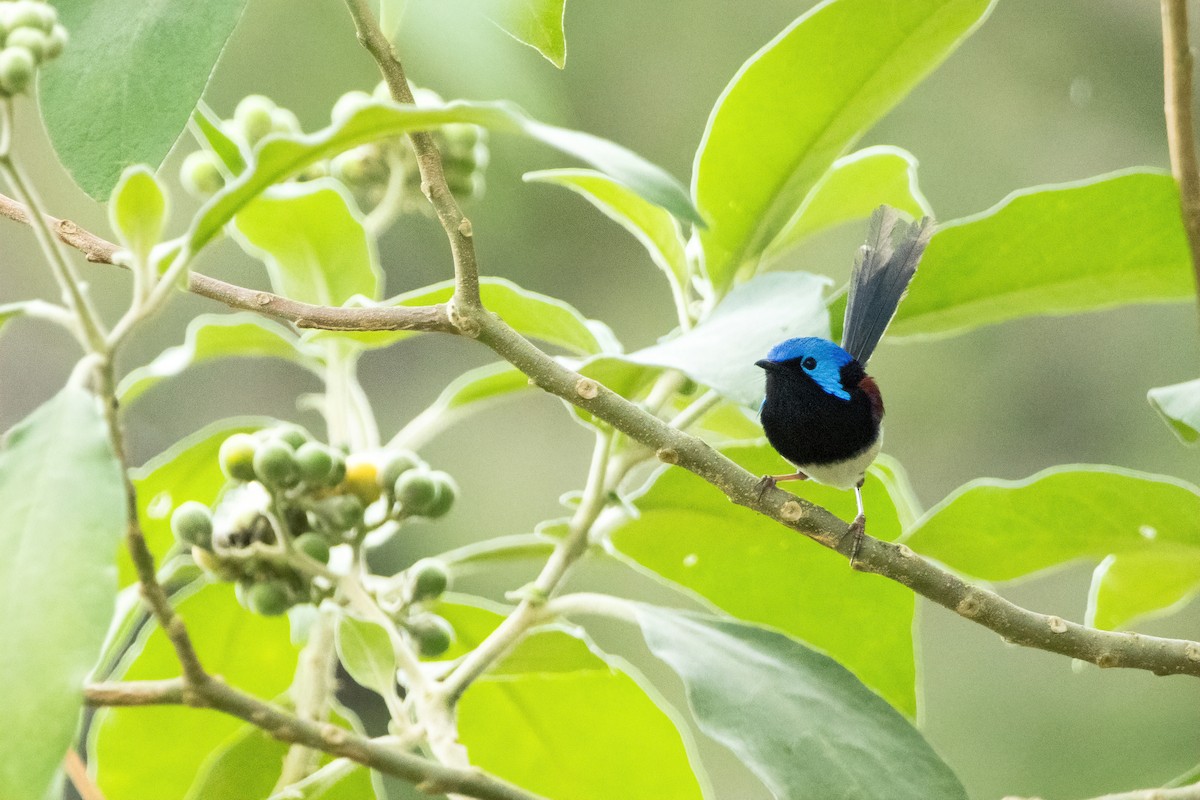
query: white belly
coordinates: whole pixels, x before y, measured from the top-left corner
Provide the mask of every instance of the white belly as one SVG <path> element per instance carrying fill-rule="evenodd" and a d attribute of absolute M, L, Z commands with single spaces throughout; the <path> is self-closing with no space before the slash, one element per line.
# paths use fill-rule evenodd
<path fill-rule="evenodd" d="M 883 437 L 882 430 L 876 440 L 870 447 L 848 460 L 831 464 L 815 465 L 797 465 L 800 470 L 817 482 L 843 489 L 852 489 L 863 479 L 866 469 L 875 459 L 880 451 Z"/>

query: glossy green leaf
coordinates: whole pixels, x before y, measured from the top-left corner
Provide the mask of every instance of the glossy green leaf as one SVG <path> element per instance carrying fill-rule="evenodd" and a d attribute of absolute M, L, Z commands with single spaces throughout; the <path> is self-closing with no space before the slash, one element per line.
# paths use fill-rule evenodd
<path fill-rule="evenodd" d="M 356 294 L 376 300 L 382 292 L 383 279 L 374 238 L 365 231 L 362 215 L 342 184 L 331 178 L 279 186 L 247 205 L 234 219 L 234 228 L 239 242 L 247 252 L 265 262 L 275 292 L 298 301 L 327 306 L 339 306 Z"/>
<path fill-rule="evenodd" d="M 493 572 L 497 564 L 516 561 L 544 562 L 553 552 L 556 542 L 551 538 L 536 533 L 502 536 L 469 544 L 441 554 L 437 557 L 448 565 L 456 578 L 482 573 Z"/>
<path fill-rule="evenodd" d="M 256 726 L 244 725 L 208 757 L 185 800 L 260 800 L 277 797 L 273 792 L 280 775 L 280 768 L 290 746 L 274 738 Z M 345 768 L 328 775 L 328 779 L 306 781 L 305 788 L 288 788 L 287 800 L 368 800 L 377 797 L 369 770 L 351 762 Z M 351 712 L 339 706 L 333 713 L 332 721 L 340 727 L 361 731 L 361 725 Z M 326 756 L 321 759 L 322 764 L 329 764 L 330 758 Z"/>
<path fill-rule="evenodd" d="M 720 290 L 728 286 L 743 265 L 754 263 L 783 229 L 835 160 L 955 49 L 988 14 L 990 0 L 829 0 L 813 8 L 747 61 L 728 85 L 715 106 L 696 157 L 692 194 L 711 227 L 700 233 L 710 277 Z"/>
<path fill-rule="evenodd" d="M 220 120 L 201 99 L 197 105 L 192 117 L 192 123 L 198 140 L 216 154 L 231 175 L 239 175 L 246 167 L 245 158 L 238 143 L 224 132 L 220 126 Z"/>
<path fill-rule="evenodd" d="M 256 431 L 273 423 L 272 419 L 244 417 L 224 420 L 213 423 L 182 439 L 141 467 L 131 470 L 131 475 L 138 497 L 139 519 L 147 545 L 159 562 L 175 543 L 169 524 L 171 512 L 184 501 L 193 500 L 212 506 L 226 482 L 218 461 L 219 449 L 224 440 L 235 433 Z M 136 582 L 136 573 L 128 554 L 123 548 L 118 557 L 119 585 L 126 586 Z"/>
<path fill-rule="evenodd" d="M 114 608 L 117 589 L 114 562 L 119 540 L 125 531 L 125 498 L 121 467 L 112 450 L 98 400 L 83 390 L 67 387 L 8 432 L 0 450 L 0 508 L 5 509 L 0 531 L 0 547 L 6 555 L 0 562 L 0 670 L 0 705 L 5 723 L 0 729 L 0 798 L 38 798 L 47 791 L 79 725 L 84 681 L 98 658 Z"/>
<path fill-rule="evenodd" d="M 106 709 L 96 713 L 90 749 L 99 785 L 107 800 L 183 800 L 208 756 L 244 725 L 239 719 L 217 712 L 181 706 L 157 706 L 153 707 Z M 291 683 L 298 654 L 289 640 L 287 619 L 283 617 L 267 618 L 247 612 L 235 600 L 231 584 L 209 584 L 177 605 L 204 666 L 233 686 L 267 700 L 281 695 Z M 160 628 L 153 629 L 122 677 L 127 680 L 160 679 L 179 675 L 179 665 L 172 647 Z"/>
<path fill-rule="evenodd" d="M 151 249 L 161 238 L 167 212 L 167 201 L 163 190 L 152 172 L 143 165 L 136 165 L 125 170 L 113 191 L 109 207 L 110 221 L 123 246 L 133 254 L 140 263 L 148 263 Z"/>
<path fill-rule="evenodd" d="M 460 738 L 471 754 L 472 763 L 543 796 L 579 800 L 700 800 L 702 792 L 677 723 L 664 701 L 653 695 L 629 665 L 597 651 L 576 629 L 544 628 L 526 638 L 491 671 L 471 685 L 459 704 Z M 498 624 L 501 616 L 476 608 L 469 616 L 475 628 L 464 630 L 462 606 L 459 615 L 439 608 L 455 625 L 460 638 L 484 635 L 484 623 Z"/>
<path fill-rule="evenodd" d="M 1192 560 L 1200 556 L 1200 489 L 1177 479 L 1105 466 L 1071 466 L 1048 469 L 1021 481 L 980 480 L 967 483 L 928 512 L 905 540 L 912 549 L 969 575 L 988 580 L 1010 580 L 1083 558 L 1100 559 L 1112 553 L 1179 553 L 1181 548 L 1190 549 Z"/>
<path fill-rule="evenodd" d="M 861 683 L 838 662 L 779 633 L 731 620 L 639 604 L 632 604 L 649 648 L 682 678 L 697 722 L 704 732 L 731 749 L 780 800 L 822 800 L 853 797 L 857 800 L 967 800 L 962 784 L 909 721 Z"/>
<path fill-rule="evenodd" d="M 1200 552 L 1193 548 L 1160 548 L 1160 551 L 1122 553 L 1106 557 L 1094 571 L 1084 624 L 1103 629 L 1117 629 L 1143 617 L 1167 614 L 1178 610 L 1200 591 Z"/>
<path fill-rule="evenodd" d="M 944 334 L 1032 315 L 1078 313 L 1131 303 L 1179 300 L 1195 295 L 1186 239 L 1179 214 L 1179 193 L 1170 174 L 1134 171 L 1104 176 L 1080 183 L 1022 190 L 982 214 L 945 224 L 934 234 L 910 289 L 891 326 L 890 335 Z"/>
<path fill-rule="evenodd" d="M 388 444 L 392 448 L 418 450 L 441 433 L 452 428 L 468 417 L 501 401 L 535 391 L 526 375 L 506 362 L 498 362 L 468 371 L 451 382 L 431 405 L 410 421 Z"/>
<path fill-rule="evenodd" d="M 603 352 L 619 352 L 620 347 L 612 333 L 603 323 L 585 318 L 578 310 L 561 300 L 525 289 L 503 278 L 481 278 L 480 283 L 481 298 L 485 306 L 525 336 L 543 341 L 577 355 L 591 355 Z M 454 282 L 449 280 L 407 292 L 384 302 L 386 306 L 422 306 L 448 302 L 453 294 Z M 412 331 L 380 331 L 376 332 L 315 332 L 309 337 L 315 340 L 334 338 L 354 341 L 368 348 L 384 347 L 419 334 Z"/>
<path fill-rule="evenodd" d="M 699 222 L 699 216 L 682 186 L 669 174 L 623 147 L 591 135 L 539 123 L 509 103 L 474 103 L 456 102 L 440 108 L 421 108 L 382 103 L 363 107 L 343 121 L 313 134 L 288 136 L 273 135 L 259 145 L 250 168 L 211 199 L 195 219 L 186 240 L 194 253 L 200 250 L 218 234 L 225 224 L 268 187 L 298 173 L 309 165 L 364 143 L 396 137 L 412 130 L 427 129 L 450 123 L 472 123 L 504 132 L 521 133 L 594 166 L 685 221 Z"/>
<path fill-rule="evenodd" d="M 732 291 L 707 319 L 688 332 L 636 352 L 592 361 L 581 371 L 623 395 L 645 382 L 646 367 L 678 369 L 699 383 L 714 389 L 730 400 L 756 408 L 763 395 L 764 379 L 762 370 L 754 364 L 776 344 L 793 336 L 829 336 L 829 319 L 823 294 L 830 281 L 823 277 L 801 272 L 779 272 L 760 275 Z"/>
<path fill-rule="evenodd" d="M 243 12 L 247 0 L 213 0 L 201 3 L 147 3 L 142 0 L 61 0 L 54 3 L 62 23 L 73 35 L 61 57 L 51 62 L 39 77 L 40 109 L 54 148 L 78 185 L 95 200 L 107 200 L 124 167 L 142 162 L 157 168 L 182 132 L 209 79 L 221 51 Z"/>
<path fill-rule="evenodd" d="M 880 204 L 890 205 L 915 218 L 933 214 L 929 204 L 918 188 L 916 171 L 918 162 L 912 154 L 900 148 L 885 145 L 869 147 L 838 159 L 808 194 L 786 227 L 768 248 L 768 257 L 776 257 L 813 235 L 847 222 L 868 218 Z"/>
<path fill-rule="evenodd" d="M 564 26 L 565 0 L 476 0 L 482 14 L 514 39 L 533 48 L 561 70 L 565 67 L 566 49 Z"/>
<path fill-rule="evenodd" d="M 688 267 L 682 230 L 676 219 L 664 209 L 648 202 L 627 187 L 601 173 L 590 170 L 559 169 L 526 173 L 524 181 L 555 184 L 570 189 L 585 198 L 608 217 L 622 226 L 646 248 L 655 264 L 664 272 L 677 292 L 688 285 Z"/>
<path fill-rule="evenodd" d="M 901 711 L 911 716 L 916 710 L 914 650 L 911 631 L 914 608 L 913 593 L 895 582 L 851 570 L 845 559 L 770 519 L 729 502 L 725 495 L 694 474 L 676 467 L 663 471 L 646 492 L 635 501 L 639 516 L 619 522 L 609 533 L 614 550 L 649 573 L 685 589 L 699 599 L 741 619 L 774 627 L 830 654 Z M 870 535 L 890 541 L 899 537 L 901 530 L 896 508 L 876 468 L 871 468 L 863 491 Z M 783 487 L 849 520 L 855 516 L 855 494 L 808 482 L 787 482 Z M 767 444 L 726 448 L 722 452 L 755 474 L 778 474 L 790 471 L 785 463 Z"/>
<path fill-rule="evenodd" d="M 229 314 L 203 314 L 192 319 L 187 328 L 184 344 L 163 350 L 150 364 L 134 369 L 118 385 L 118 396 L 124 406 L 130 404 L 159 382 L 180 374 L 191 367 L 223 358 L 238 357 L 275 358 L 293 362 L 317 374 L 322 366 L 318 349 L 304 343 L 288 328 L 248 311 Z"/>
<path fill-rule="evenodd" d="M 1172 385 L 1154 388 L 1148 391 L 1147 399 L 1180 440 L 1186 444 L 1196 444 L 1200 439 L 1200 379 Z"/>
<path fill-rule="evenodd" d="M 339 658 L 348 673 L 356 682 L 382 695 L 391 695 L 396 689 L 396 661 L 389 634 L 381 625 L 345 614 L 339 617 L 337 628 L 336 642 Z"/>

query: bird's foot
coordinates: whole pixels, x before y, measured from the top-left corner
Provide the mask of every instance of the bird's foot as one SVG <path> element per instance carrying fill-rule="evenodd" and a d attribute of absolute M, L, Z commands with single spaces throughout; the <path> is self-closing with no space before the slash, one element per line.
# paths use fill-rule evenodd
<path fill-rule="evenodd" d="M 850 567 L 855 570 L 859 569 L 857 558 L 863 542 L 865 530 L 865 515 L 859 514 L 851 524 L 843 535 L 843 539 L 847 536 L 852 537 L 852 544 L 849 559 Z"/>
<path fill-rule="evenodd" d="M 794 473 L 785 475 L 764 475 L 759 482 L 756 488 L 758 499 L 761 501 L 768 489 L 773 488 L 780 482 L 796 480 L 801 481 L 808 480 L 808 475 L 800 471 Z"/>

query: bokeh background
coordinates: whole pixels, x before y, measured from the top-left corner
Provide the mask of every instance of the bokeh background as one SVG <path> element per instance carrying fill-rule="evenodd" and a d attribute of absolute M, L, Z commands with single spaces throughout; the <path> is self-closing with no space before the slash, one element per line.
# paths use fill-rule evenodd
<path fill-rule="evenodd" d="M 1132 307 L 1083 316 L 1019 321 L 937 341 L 886 341 L 871 363 L 889 401 L 887 450 L 902 461 L 926 507 L 975 476 L 1021 478 L 1048 466 L 1077 462 L 1108 463 L 1200 481 L 1199 452 L 1181 447 L 1144 401 L 1147 388 L 1196 377 L 1200 340 L 1194 303 Z M 900 144 L 920 158 L 920 186 L 942 221 L 981 211 L 1020 187 L 1085 178 L 1134 165 L 1166 167 L 1158 4 L 1125 0 L 1001 0 L 988 22 L 862 142 Z M 812 4 L 782 0 L 570 1 L 567 10 L 568 62 L 563 73 L 455 2 L 412 0 L 400 46 L 412 79 L 449 97 L 514 99 L 541 119 L 611 137 L 686 179 L 711 105 L 741 63 Z M 1200 688 L 1193 679 L 1075 667 L 1065 658 L 1005 645 L 996 635 L 924 602 L 918 616 L 925 733 L 978 800 L 1013 794 L 1075 799 L 1159 784 L 1200 762 Z M 629 349 L 651 344 L 673 324 L 667 287 L 633 239 L 564 189 L 522 184 L 524 170 L 564 165 L 554 154 L 514 138 L 493 137 L 488 195 L 470 210 L 484 271 L 569 301 L 588 315 L 608 322 Z M 591 439 L 551 397 L 532 397 L 485 413 L 436 439 L 423 455 L 459 478 L 465 499 L 446 521 L 415 530 L 380 560 L 393 563 L 495 535 L 529 531 L 538 520 L 560 515 L 559 494 L 582 485 Z M 373 87 L 377 76 L 340 3 L 252 0 L 208 88 L 206 101 L 224 117 L 244 94 L 260 92 L 295 110 L 309 130 L 326 124 L 330 106 L 344 90 Z M 319 430 L 319 419 L 295 410 L 294 397 L 318 389 L 311 377 L 274 363 L 238 362 L 202 368 L 152 391 L 127 414 L 135 461 L 144 460 L 210 420 L 259 412 L 299 420 Z M 367 357 L 362 368 L 386 437 L 416 414 L 458 373 L 490 360 L 483 347 L 431 335 Z M 0 338 L 0 429 L 10 426 L 59 389 L 76 357 L 73 342 L 53 327 L 18 321 Z M 452 271 L 441 231 L 428 220 L 412 217 L 387 234 L 381 246 L 390 294 L 442 279 Z M 29 104 L 24 105 L 17 149 L 53 213 L 104 231 L 106 211 L 78 191 L 58 165 Z M 0 302 L 56 293 L 26 228 L 0 223 Z M 1081 620 L 1092 565 L 1083 564 L 1002 589 L 1005 596 L 1028 607 Z M 128 345 L 123 366 L 129 369 L 181 340 L 188 318 L 220 308 L 198 297 L 181 297 Z M 848 226 L 798 254 L 787 265 L 844 278 L 862 227 Z M 734 758 L 708 743 L 703 746 L 718 798 L 744 800 L 769 797 Z M 574 585 L 669 600 L 668 593 L 616 565 L 592 564 L 579 571 Z M 246 285 L 265 286 L 262 268 L 226 241 L 205 256 L 199 269 Z M 646 669 L 682 707 L 682 692 L 625 631 L 609 629 L 600 640 Z M 88 267 L 94 293 L 110 317 L 120 313 L 128 276 L 108 267 Z M 1141 624 L 1145 633 L 1200 638 L 1200 609 Z M 534 564 L 460 587 L 496 594 L 524 582 Z M 181 229 L 195 204 L 177 191 L 172 224 Z M 186 141 L 162 169 L 173 182 Z"/>

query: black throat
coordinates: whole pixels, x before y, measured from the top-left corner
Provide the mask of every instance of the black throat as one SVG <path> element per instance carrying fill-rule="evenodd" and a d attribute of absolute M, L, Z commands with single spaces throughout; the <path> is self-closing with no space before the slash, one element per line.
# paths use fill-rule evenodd
<path fill-rule="evenodd" d="M 846 460 L 864 451 L 875 442 L 879 434 L 879 423 L 872 412 L 872 403 L 867 394 L 859 385 L 866 373 L 859 361 L 853 360 L 841 369 L 841 383 L 850 396 L 849 400 L 831 395 L 821 388 L 799 365 L 786 362 L 771 365 L 766 370 L 766 397 L 760 415 L 764 430 L 771 445 L 790 462 L 799 466 L 829 464 Z"/>

